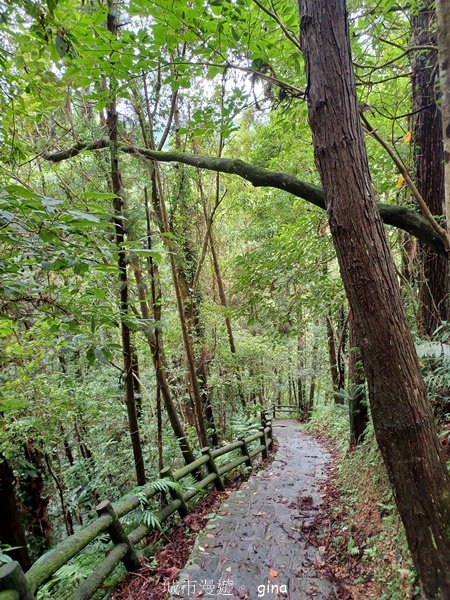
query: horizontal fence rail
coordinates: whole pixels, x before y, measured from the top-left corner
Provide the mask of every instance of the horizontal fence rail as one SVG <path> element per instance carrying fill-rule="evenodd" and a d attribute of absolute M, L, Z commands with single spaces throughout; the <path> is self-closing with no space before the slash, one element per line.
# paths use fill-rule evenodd
<path fill-rule="evenodd" d="M 300 416 L 301 412 L 300 407 L 298 406 L 293 405 L 289 406 L 277 406 L 274 404 L 271 408 L 273 418 L 276 418 L 276 413 L 294 413 L 298 416 Z"/>
<path fill-rule="evenodd" d="M 120 519 L 140 507 L 143 498 L 148 500 L 161 492 L 150 483 L 140 489 L 140 497 L 133 495 L 125 497 L 113 504 L 106 500 L 99 504 L 96 509 L 98 518 L 85 527 L 65 539 L 38 559 L 25 574 L 15 560 L 0 567 L 0 600 L 34 600 L 39 588 L 53 577 L 57 571 L 86 548 L 91 543 L 100 537 L 106 535 L 112 543 L 112 549 L 105 549 L 105 557 L 71 595 L 69 600 L 89 600 L 121 562 L 130 573 L 140 568 L 140 562 L 135 546 L 147 536 L 155 527 L 142 524 L 126 534 Z M 201 456 L 191 463 L 173 471 L 169 468 L 164 468 L 160 473 L 160 477 L 167 481 L 178 482 L 188 475 L 201 473 L 200 478 L 189 491 L 181 492 L 177 486 L 170 487 L 170 502 L 155 514 L 157 522 L 161 524 L 177 511 L 181 519 L 190 512 L 187 503 L 213 483 L 218 491 L 224 491 L 223 475 L 241 466 L 253 467 L 252 459 L 261 454 L 263 459 L 267 459 L 269 453 L 273 448 L 273 432 L 269 409 L 261 411 L 261 426 L 258 432 L 222 447 L 213 449 L 206 447 L 201 450 Z M 241 455 L 230 462 L 218 465 L 215 459 L 238 450 Z M 249 447 L 256 443 L 254 448 Z"/>

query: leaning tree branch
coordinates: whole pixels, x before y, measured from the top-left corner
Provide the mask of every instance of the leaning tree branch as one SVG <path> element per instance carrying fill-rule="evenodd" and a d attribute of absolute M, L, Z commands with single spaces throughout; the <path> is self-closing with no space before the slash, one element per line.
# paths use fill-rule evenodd
<path fill-rule="evenodd" d="M 118 148 L 122 152 L 146 159 L 162 162 L 176 162 L 211 171 L 238 175 L 256 187 L 271 187 L 285 191 L 308 202 L 322 209 L 326 209 L 326 203 L 323 191 L 319 186 L 305 182 L 288 173 L 271 171 L 250 164 L 238 159 L 212 157 L 175 152 L 160 151 L 143 148 L 121 143 Z M 430 246 L 439 254 L 447 256 L 446 245 L 443 238 L 425 217 L 414 211 L 405 207 L 382 204 L 380 202 L 378 209 L 384 223 L 406 231 L 424 243 Z M 108 147 L 110 142 L 105 139 L 100 139 L 85 143 L 78 143 L 67 149 L 42 155 L 47 160 L 55 164 L 74 157 L 85 151 L 93 151 Z"/>
<path fill-rule="evenodd" d="M 445 247 L 447 252 L 450 252 L 450 240 L 446 230 L 438 224 L 428 206 L 416 186 L 403 162 L 389 145 L 384 140 L 371 125 L 366 117 L 361 112 L 361 118 L 367 131 L 385 150 L 393 161 L 399 171 L 404 179 L 417 203 L 424 217 L 435 231 L 441 238 Z"/>

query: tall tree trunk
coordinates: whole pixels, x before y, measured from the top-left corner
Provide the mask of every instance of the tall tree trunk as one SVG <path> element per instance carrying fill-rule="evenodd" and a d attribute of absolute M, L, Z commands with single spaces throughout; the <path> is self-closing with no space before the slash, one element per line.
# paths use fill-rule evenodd
<path fill-rule="evenodd" d="M 342 402 L 341 396 L 337 393 L 339 388 L 339 374 L 337 366 L 337 361 L 336 346 L 335 335 L 333 325 L 330 317 L 327 314 L 326 318 L 327 336 L 330 370 L 332 385 L 334 402 L 337 404 Z"/>
<path fill-rule="evenodd" d="M 116 102 L 116 92 L 117 82 L 111 76 L 110 89 L 112 96 L 111 100 L 107 107 L 107 113 L 106 120 L 110 143 L 111 176 L 112 190 L 116 196 L 113 202 L 114 214 L 115 240 L 118 251 L 118 263 L 120 287 L 120 304 L 122 349 L 125 378 L 125 400 L 128 418 L 128 423 L 135 465 L 136 477 L 138 485 L 144 485 L 146 480 L 135 400 L 133 379 L 132 360 L 131 333 L 126 321 L 129 311 L 126 254 L 124 245 L 125 237 L 121 174 L 119 169 L 118 146 L 118 118 Z M 118 26 L 114 0 L 108 0 L 107 28 L 113 36 L 117 38 Z"/>
<path fill-rule="evenodd" d="M 64 429 L 62 425 L 60 427 L 61 438 L 63 443 L 64 451 L 66 457 L 70 466 L 73 466 L 74 462 L 74 459 L 71 446 L 70 445 L 69 440 Z"/>
<path fill-rule="evenodd" d="M 345 0 L 299 0 L 303 49 L 307 68 L 307 89 L 309 116 L 313 134 L 315 155 L 325 194 L 330 227 L 348 300 L 360 337 L 375 433 L 393 488 L 415 566 L 427 598 L 444 600 L 450 596 L 450 479 L 440 446 L 414 346 L 404 311 L 397 279 L 373 193 L 356 99 L 352 69 Z"/>
<path fill-rule="evenodd" d="M 149 323 L 143 330 L 151 351 L 157 380 L 157 384 L 163 399 L 164 403 L 172 428 L 177 439 L 184 459 L 187 465 L 195 460 L 183 427 L 180 421 L 173 401 L 171 392 L 166 378 L 165 357 L 163 350 L 161 337 L 157 338 L 151 328 L 151 315 L 147 300 L 148 296 L 147 290 L 144 283 L 143 274 L 137 265 L 133 265 L 134 269 L 142 317 L 143 320 Z"/>
<path fill-rule="evenodd" d="M 194 281 L 196 266 L 198 260 L 193 244 L 192 223 L 197 215 L 192 209 L 192 204 L 188 199 L 190 188 L 185 167 L 179 164 L 178 171 L 178 187 L 174 201 L 174 208 L 175 218 L 171 228 L 177 239 L 176 245 L 177 251 L 175 256 L 171 255 L 176 268 L 173 272 L 174 284 L 181 299 L 181 305 L 178 301 L 182 331 L 186 327 L 188 342 L 183 331 L 183 336 L 191 386 L 191 392 L 197 414 L 199 439 L 202 444 L 206 445 L 202 440 L 205 428 L 203 421 L 205 415 L 208 425 L 210 441 L 213 446 L 218 445 L 218 435 L 215 425 L 213 411 L 208 389 L 206 357 L 208 353 L 204 345 L 204 329 L 200 312 L 200 297 L 199 289 L 195 288 Z M 179 104 L 176 99 L 174 114 L 174 124 L 176 128 L 175 141 L 175 147 L 181 151 L 181 139 L 178 133 L 180 127 Z M 195 366 L 194 372 L 191 365 Z"/>
<path fill-rule="evenodd" d="M 305 417 L 306 420 L 309 419 L 313 409 L 315 392 L 316 388 L 316 373 L 318 358 L 318 346 L 317 339 L 315 336 L 312 349 L 311 372 L 311 376 L 309 392 L 307 410 Z"/>
<path fill-rule="evenodd" d="M 157 381 L 157 412 L 158 410 L 158 398 L 162 397 L 169 420 L 186 464 L 194 461 L 194 457 L 181 422 L 178 415 L 167 378 L 167 368 L 164 347 L 164 342 L 161 328 L 162 302 L 161 284 L 158 265 L 150 254 L 147 263 L 150 282 L 151 314 L 147 300 L 148 296 L 143 281 L 142 273 L 136 275 L 143 318 L 149 319 L 152 313 L 154 322 L 153 334 L 146 336 L 150 347 Z M 150 205 L 147 188 L 144 188 L 145 205 L 146 209 L 147 239 L 147 249 L 152 250 L 152 224 Z M 159 209 L 156 172 L 153 168 L 151 174 L 151 180 L 152 204 L 155 209 Z M 158 434 L 158 452 L 160 462 L 162 455 L 162 437 Z M 158 418 L 158 431 L 162 425 L 160 421 L 161 414 Z"/>
<path fill-rule="evenodd" d="M 131 369 L 133 381 L 135 403 L 136 409 L 136 415 L 139 420 L 142 416 L 142 389 L 140 376 L 139 361 L 138 354 L 135 347 L 132 344 L 131 351 Z"/>
<path fill-rule="evenodd" d="M 195 356 L 194 350 L 184 311 L 185 307 L 181 288 L 184 282 L 180 280 L 175 259 L 176 249 L 172 239 L 167 234 L 171 233 L 168 220 L 164 192 L 160 177 L 159 166 L 154 164 L 151 175 L 152 185 L 152 202 L 158 225 L 163 236 L 163 241 L 168 250 L 170 266 L 182 333 L 188 369 L 188 373 L 194 405 L 197 432 L 201 446 L 206 446 L 208 443 L 204 417 L 203 405 L 205 396 L 201 391 L 197 375 Z M 145 77 L 143 81 L 148 131 L 145 126 L 143 111 L 136 102 L 135 109 L 140 122 L 144 143 L 147 147 L 155 149 L 155 142 L 153 132 L 153 119 Z M 212 407 L 206 401 L 205 412 L 212 420 L 212 431 L 215 431 L 212 415 Z M 177 102 L 175 93 L 172 100 L 172 108 L 176 109 Z M 169 125 L 173 117 L 174 110 L 169 117 Z M 161 391 L 164 398 L 164 390 L 161 386 Z"/>
<path fill-rule="evenodd" d="M 307 410 L 306 403 L 306 391 L 303 383 L 302 376 L 302 371 L 304 367 L 304 360 L 303 355 L 305 347 L 305 343 L 304 336 L 300 334 L 297 339 L 297 397 L 299 412 L 302 416 Z"/>
<path fill-rule="evenodd" d="M 67 506 L 65 499 L 64 492 L 64 486 L 62 481 L 61 472 L 61 464 L 60 467 L 60 471 L 59 475 L 55 474 L 49 457 L 46 453 L 45 459 L 48 471 L 55 483 L 60 501 L 61 509 L 66 530 L 67 536 L 71 536 L 74 532 L 73 525 L 73 521 L 71 513 Z"/>
<path fill-rule="evenodd" d="M 438 59 L 436 51 L 423 49 L 414 53 L 412 79 L 414 120 L 413 125 L 413 138 L 416 170 L 416 180 L 419 191 L 433 214 L 439 216 L 444 215 L 444 181 L 442 127 L 442 120 L 437 100 L 436 71 Z M 436 329 L 448 316 L 448 259 L 424 244 L 420 244 L 422 269 L 419 298 L 418 327 L 422 334 L 431 336 Z M 436 45 L 435 4 L 434 0 L 423 0 L 412 20 L 412 46 L 422 47 Z"/>
<path fill-rule="evenodd" d="M 11 558 L 18 561 L 25 572 L 31 567 L 31 561 L 29 556 L 24 527 L 22 522 L 16 495 L 15 478 L 12 470 L 8 462 L 4 456 L 0 453 L 0 514 L 3 516 L 0 519 L 0 543 L 9 545 L 15 549 L 8 553 Z"/>
<path fill-rule="evenodd" d="M 163 445 L 162 418 L 161 395 L 161 389 L 159 384 L 157 381 L 156 390 L 156 404 L 157 426 L 157 437 L 158 459 L 158 471 L 160 472 L 163 468 L 164 464 L 163 459 Z"/>
<path fill-rule="evenodd" d="M 209 245 L 213 266 L 218 292 L 220 303 L 225 309 L 228 307 L 226 293 L 216 249 L 212 227 L 209 234 Z M 232 325 L 230 317 L 226 314 L 225 319 L 225 323 L 231 356 L 236 360 L 237 356 L 236 346 L 234 336 Z M 238 396 L 244 409 L 246 406 L 245 396 L 242 390 L 242 379 L 239 367 L 239 365 L 234 365 L 238 387 Z M 216 177 L 220 177 L 218 173 Z M 216 193 L 218 196 L 218 189 Z"/>
<path fill-rule="evenodd" d="M 442 120 L 443 141 L 444 149 L 444 173 L 445 203 L 447 226 L 447 230 L 450 231 L 450 5 L 448 0 L 436 0 L 437 32 L 438 50 L 440 81 Z"/>
<path fill-rule="evenodd" d="M 356 325 L 350 314 L 349 323 L 350 334 L 349 339 L 350 349 L 348 370 L 349 368 L 349 410 L 350 432 L 350 446 L 355 446 L 363 441 L 365 433 L 369 420 L 369 416 L 365 385 L 365 376 L 356 328 Z"/>

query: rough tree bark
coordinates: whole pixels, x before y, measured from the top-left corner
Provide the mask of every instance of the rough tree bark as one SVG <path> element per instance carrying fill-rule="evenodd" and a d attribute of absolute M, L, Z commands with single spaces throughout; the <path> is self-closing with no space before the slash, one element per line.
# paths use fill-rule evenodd
<path fill-rule="evenodd" d="M 413 92 L 413 139 L 416 174 L 416 183 L 419 191 L 433 214 L 441 217 L 444 213 L 444 184 L 442 126 L 441 114 L 438 108 L 436 78 L 437 54 L 435 50 L 425 49 L 428 45 L 431 49 L 436 43 L 435 27 L 435 0 L 423 0 L 412 19 L 412 45 L 424 48 L 413 54 L 412 86 Z M 430 336 L 448 315 L 448 262 L 446 258 L 422 243 L 420 249 L 422 271 L 419 297 L 418 326 L 422 334 Z"/>
<path fill-rule="evenodd" d="M 441 105 L 444 152 L 444 170 L 445 192 L 445 201 L 447 224 L 447 228 L 450 232 L 450 5 L 448 0 L 436 0 L 437 32 L 439 59 L 440 84 L 442 101 Z"/>
<path fill-rule="evenodd" d="M 31 561 L 29 556 L 24 527 L 22 522 L 15 490 L 15 478 L 12 470 L 8 462 L 4 456 L 0 453 L 0 513 L 2 517 L 0 520 L 0 543 L 9 545 L 15 549 L 8 553 L 11 558 L 18 561 L 25 572 L 31 567 Z"/>
<path fill-rule="evenodd" d="M 444 600 L 450 593 L 450 480 L 439 443 L 413 343 L 402 304 L 399 287 L 372 189 L 361 125 L 359 119 L 352 69 L 345 0 L 299 0 L 303 49 L 307 68 L 308 85 L 307 89 L 309 116 L 313 134 L 316 161 L 325 194 L 330 227 L 349 304 L 361 335 L 361 346 L 368 385 L 371 410 L 377 439 L 392 485 L 414 563 L 427 598 Z"/>

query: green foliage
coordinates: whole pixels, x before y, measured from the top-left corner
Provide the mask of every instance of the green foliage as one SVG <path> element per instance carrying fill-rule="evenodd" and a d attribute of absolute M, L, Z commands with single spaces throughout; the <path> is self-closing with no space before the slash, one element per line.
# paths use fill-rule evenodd
<path fill-rule="evenodd" d="M 375 438 L 372 424 L 369 424 L 363 444 L 352 451 L 348 451 L 349 431 L 346 407 L 329 403 L 316 405 L 307 429 L 311 431 L 319 431 L 328 436 L 339 450 L 339 461 L 337 483 L 340 495 L 340 500 L 335 512 L 343 512 L 344 516 L 343 527 L 360 536 L 367 531 L 366 520 L 370 519 L 370 535 L 359 544 L 352 535 L 347 539 L 346 552 L 351 556 L 360 556 L 360 560 L 369 563 L 374 571 L 376 582 L 383 591 L 383 599 L 404 599 L 416 583 L 416 577 L 408 550 L 405 533 L 396 507 L 393 495 Z M 342 547 L 342 539 L 335 540 L 336 548 Z M 370 509 L 370 517 L 365 513 Z"/>

